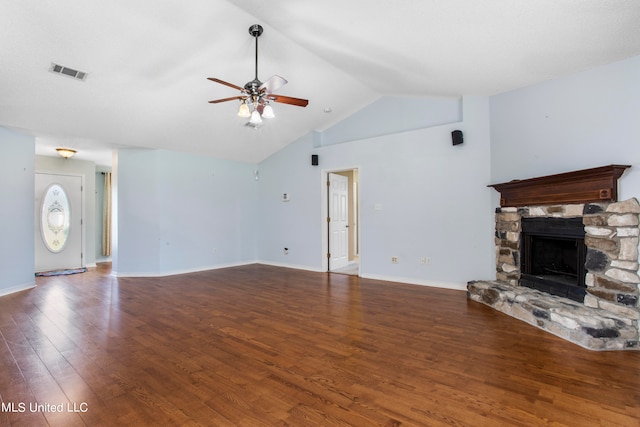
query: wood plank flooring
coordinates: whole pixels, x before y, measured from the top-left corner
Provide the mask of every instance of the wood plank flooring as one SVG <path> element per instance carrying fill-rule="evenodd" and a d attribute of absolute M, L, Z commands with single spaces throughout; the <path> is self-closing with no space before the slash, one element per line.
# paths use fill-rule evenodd
<path fill-rule="evenodd" d="M 317 273 L 259 265 L 254 265 L 162 278 L 113 278 L 107 264 L 82 274 L 37 278 L 37 288 L 0 298 L 0 426 L 455 426 L 640 426 L 640 352 L 591 352 L 467 299 L 465 292 L 370 280 L 345 275 Z"/>

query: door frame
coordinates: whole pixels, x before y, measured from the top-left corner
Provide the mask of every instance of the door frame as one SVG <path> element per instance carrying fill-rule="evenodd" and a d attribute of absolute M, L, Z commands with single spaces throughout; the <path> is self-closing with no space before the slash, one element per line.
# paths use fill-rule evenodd
<path fill-rule="evenodd" d="M 59 171 L 41 170 L 35 170 L 33 175 L 40 174 L 64 176 L 80 177 L 81 183 L 81 192 L 80 196 L 81 200 L 80 204 L 81 206 L 80 210 L 81 218 L 80 233 L 81 231 L 81 267 L 86 267 L 86 199 L 85 194 L 86 186 L 85 182 L 86 178 L 85 174 Z M 35 227 L 36 221 L 39 221 L 39 218 L 34 218 L 34 234 L 33 238 L 35 242 L 36 235 L 41 233 L 39 227 Z M 34 201 L 38 198 L 34 187 Z M 35 268 L 35 258 L 34 260 L 34 270 Z M 35 256 L 35 247 L 34 249 L 34 258 Z M 34 213 L 36 208 L 34 205 Z"/>
<path fill-rule="evenodd" d="M 327 219 L 329 210 L 329 203 L 328 199 L 329 195 L 328 187 L 327 183 L 329 174 L 357 170 L 358 172 L 358 187 L 356 204 L 357 208 L 356 218 L 357 234 L 357 246 L 360 263 L 362 263 L 362 252 L 361 239 L 362 235 L 361 218 L 362 167 L 358 166 L 352 166 L 335 169 L 322 169 L 321 174 L 321 240 L 322 244 L 321 253 L 321 271 L 330 272 L 329 267 L 329 260 L 327 256 L 329 252 L 329 228 Z M 349 194 L 353 194 L 353 189 L 349 187 Z M 350 233 L 355 233 L 355 230 L 350 230 Z"/>

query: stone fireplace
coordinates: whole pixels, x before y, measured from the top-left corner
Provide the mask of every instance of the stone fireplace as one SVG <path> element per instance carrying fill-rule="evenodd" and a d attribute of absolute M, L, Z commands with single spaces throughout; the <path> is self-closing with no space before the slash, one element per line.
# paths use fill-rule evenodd
<path fill-rule="evenodd" d="M 486 304 L 498 310 L 587 348 L 595 350 L 639 349 L 640 287 L 638 256 L 640 205 L 636 199 L 617 202 L 617 180 L 628 166 L 613 165 L 604 167 L 494 185 L 501 194 L 501 207 L 496 210 L 496 281 L 473 281 L 468 284 L 468 295 L 471 300 Z"/>

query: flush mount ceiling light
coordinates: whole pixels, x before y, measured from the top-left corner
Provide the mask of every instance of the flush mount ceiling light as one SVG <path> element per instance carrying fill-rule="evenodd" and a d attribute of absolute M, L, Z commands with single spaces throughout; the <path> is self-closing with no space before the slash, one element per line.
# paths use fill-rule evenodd
<path fill-rule="evenodd" d="M 249 29 L 249 33 L 255 38 L 255 78 L 241 87 L 216 78 L 207 78 L 210 80 L 238 90 L 242 93 L 237 96 L 209 101 L 209 103 L 219 103 L 234 100 L 240 100 L 241 102 L 237 115 L 243 118 L 249 118 L 247 125 L 257 129 L 262 122 L 263 117 L 266 119 L 275 118 L 275 113 L 269 102 L 275 102 L 288 104 L 296 106 L 305 107 L 308 105 L 308 100 L 273 94 L 273 91 L 279 89 L 287 83 L 287 80 L 277 75 L 275 75 L 263 83 L 258 79 L 258 37 L 263 33 L 263 27 L 257 24 L 253 24 Z"/>
<path fill-rule="evenodd" d="M 56 148 L 56 150 L 60 156 L 61 156 L 66 159 L 71 158 L 76 152 L 77 151 L 69 148 Z"/>

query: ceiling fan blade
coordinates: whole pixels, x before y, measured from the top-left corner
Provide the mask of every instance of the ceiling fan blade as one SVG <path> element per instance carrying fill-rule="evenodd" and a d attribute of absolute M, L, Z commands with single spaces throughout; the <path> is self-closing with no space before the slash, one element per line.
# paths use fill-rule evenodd
<path fill-rule="evenodd" d="M 213 81 L 230 87 L 241 91 L 243 90 L 243 88 L 239 86 L 233 84 L 216 78 L 215 78 L 210 77 L 206 79 Z"/>
<path fill-rule="evenodd" d="M 268 94 L 267 98 L 276 102 L 288 104 L 303 107 L 307 107 L 309 100 L 297 98 L 285 96 L 273 94 Z"/>
<path fill-rule="evenodd" d="M 260 85 L 259 89 L 260 91 L 264 90 L 268 93 L 272 93 L 273 91 L 277 90 L 289 82 L 282 77 L 277 75 L 274 75 L 265 82 Z"/>
<path fill-rule="evenodd" d="M 246 99 L 246 96 L 234 96 L 236 97 L 232 97 L 214 100 L 208 101 L 210 103 L 214 103 L 212 104 L 219 103 L 234 100 L 241 100 Z"/>

